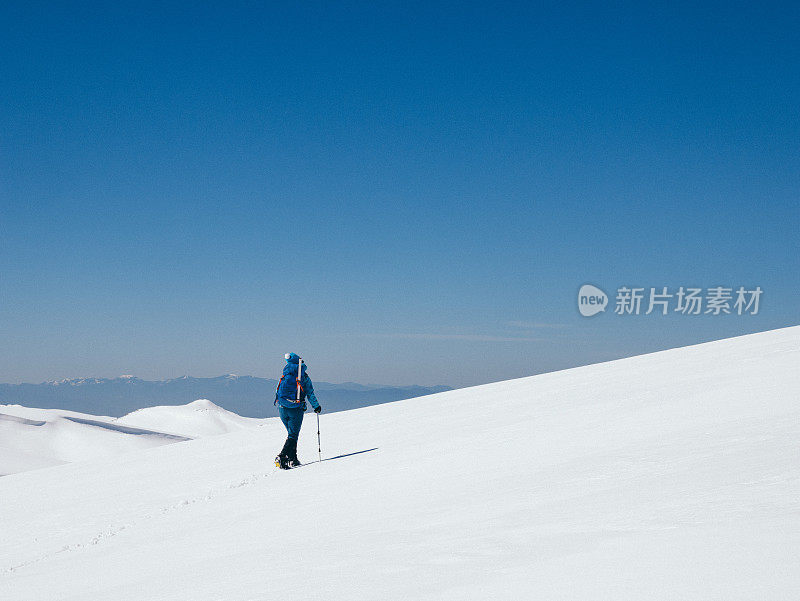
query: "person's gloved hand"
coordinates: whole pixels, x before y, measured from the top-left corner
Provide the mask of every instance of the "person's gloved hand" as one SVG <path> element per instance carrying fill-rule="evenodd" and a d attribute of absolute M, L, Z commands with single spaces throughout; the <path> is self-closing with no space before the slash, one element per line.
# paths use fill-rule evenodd
<path fill-rule="evenodd" d="M 318 414 L 321 413 L 323 407 L 319 406 L 315 408 L 314 407 L 314 412 Z"/>

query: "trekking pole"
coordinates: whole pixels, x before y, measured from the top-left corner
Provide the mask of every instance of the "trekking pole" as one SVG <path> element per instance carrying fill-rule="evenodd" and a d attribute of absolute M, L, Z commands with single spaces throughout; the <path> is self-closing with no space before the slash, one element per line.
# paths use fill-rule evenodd
<path fill-rule="evenodd" d="M 321 463 L 321 445 L 320 438 L 319 413 L 316 414 L 317 418 L 318 430 L 317 435 L 318 433 L 318 444 L 319 460 Z"/>
<path fill-rule="evenodd" d="M 297 386 L 297 403 L 301 403 L 301 390 L 302 370 L 303 360 L 299 357 L 298 363 Z"/>

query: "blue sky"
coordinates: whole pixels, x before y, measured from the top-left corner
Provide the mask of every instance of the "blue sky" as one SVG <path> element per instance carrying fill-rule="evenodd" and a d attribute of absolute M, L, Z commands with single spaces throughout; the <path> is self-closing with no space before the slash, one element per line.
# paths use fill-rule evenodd
<path fill-rule="evenodd" d="M 234 373 L 275 376 L 288 349 L 306 357 L 317 380 L 402 384 L 476 384 L 800 323 L 800 89 L 797 4 L 721 4 L 645 6 L 641 3 L 535 5 L 528 3 L 226 3 L 213 7 L 191 4 L 12 3 L 0 7 L 0 305 L 0 381 L 12 382 L 131 373 L 147 378 Z M 759 286 L 764 290 L 759 315 L 616 315 L 611 311 L 586 319 L 577 312 L 577 289 L 589 281 L 613 296 L 618 287 Z"/>

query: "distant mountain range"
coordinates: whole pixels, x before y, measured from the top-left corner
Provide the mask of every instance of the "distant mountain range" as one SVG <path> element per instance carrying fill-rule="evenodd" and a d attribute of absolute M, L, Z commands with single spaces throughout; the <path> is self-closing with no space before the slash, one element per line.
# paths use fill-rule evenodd
<path fill-rule="evenodd" d="M 183 377 L 159 381 L 150 381 L 131 376 L 123 376 L 116 378 L 80 378 L 34 384 L 0 384 L 0 404 L 16 404 L 47 409 L 66 409 L 79 412 L 118 417 L 142 408 L 158 405 L 182 405 L 201 398 L 208 399 L 228 410 L 247 417 L 270 417 L 278 414 L 272 403 L 278 380 L 229 374 L 210 378 Z M 364 385 L 350 382 L 339 384 L 314 382 L 315 393 L 326 412 L 334 412 L 421 396 L 451 390 L 446 386 L 407 386 L 401 387 Z"/>

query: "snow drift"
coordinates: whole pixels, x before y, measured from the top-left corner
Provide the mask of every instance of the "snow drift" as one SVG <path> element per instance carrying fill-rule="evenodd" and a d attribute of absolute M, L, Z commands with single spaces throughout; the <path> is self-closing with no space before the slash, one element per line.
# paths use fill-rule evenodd
<path fill-rule="evenodd" d="M 28 408 L 17 405 L 0 405 L 0 475 L 10 474 L 70 462 L 87 460 L 113 456 L 125 452 L 188 440 L 188 437 L 152 430 L 114 425 L 112 418 L 101 417 L 61 410 L 48 410 Z"/>
<path fill-rule="evenodd" d="M 102 459 L 16 474 L 0 479 L 2 526 L 0 542 L 0 598 L 125 600 L 156 599 L 230 600 L 443 599 L 638 599 L 796 599 L 800 584 L 796 562 L 800 552 L 800 328 L 795 327 L 330 415 L 321 416 L 324 461 L 282 473 L 271 462 L 285 435 L 281 423 L 271 418 L 258 427 Z M 306 423 L 299 447 L 301 461 L 316 459 L 315 423 Z"/>
<path fill-rule="evenodd" d="M 186 405 L 176 406 L 159 406 L 140 409 L 115 420 L 115 423 L 155 429 L 168 432 L 179 432 L 184 435 L 196 438 L 226 433 L 250 427 L 254 427 L 263 421 L 262 419 L 242 417 L 221 407 L 206 399 L 200 399 Z"/>
<path fill-rule="evenodd" d="M 263 420 L 241 417 L 224 409 L 204 398 L 182 406 L 160 406 L 139 410 L 120 418 L 97 416 L 63 410 L 30 408 L 17 405 L 0 405 L 0 476 L 64 463 L 109 457 L 136 450 L 230 432 L 241 428 L 254 427 Z"/>

